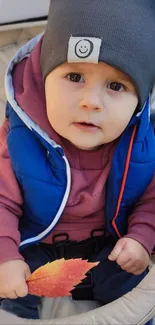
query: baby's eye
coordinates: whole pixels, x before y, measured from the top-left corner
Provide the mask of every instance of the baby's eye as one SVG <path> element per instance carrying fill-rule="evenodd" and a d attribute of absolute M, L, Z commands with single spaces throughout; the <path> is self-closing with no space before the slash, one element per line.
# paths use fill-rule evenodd
<path fill-rule="evenodd" d="M 115 82 L 113 82 L 108 85 L 108 89 L 110 89 L 116 92 L 120 91 L 124 91 L 125 89 L 125 85 L 124 87 L 121 83 Z"/>
<path fill-rule="evenodd" d="M 84 78 L 81 74 L 75 73 L 71 73 L 67 75 L 67 78 L 72 82 L 74 82 L 79 83 L 80 81 L 80 83 L 83 82 L 84 82 Z"/>

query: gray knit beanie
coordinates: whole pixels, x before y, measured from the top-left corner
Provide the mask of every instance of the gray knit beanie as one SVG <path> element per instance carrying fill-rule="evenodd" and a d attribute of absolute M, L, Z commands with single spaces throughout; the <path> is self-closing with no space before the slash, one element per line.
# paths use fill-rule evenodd
<path fill-rule="evenodd" d="M 41 67 L 44 80 L 49 73 L 55 68 L 66 61 L 71 62 L 85 62 L 96 63 L 102 61 L 118 69 L 127 74 L 135 85 L 139 95 L 139 102 L 141 109 L 144 104 L 152 87 L 155 80 L 155 0 L 51 0 L 50 5 L 48 21 L 42 45 L 41 56 Z"/>

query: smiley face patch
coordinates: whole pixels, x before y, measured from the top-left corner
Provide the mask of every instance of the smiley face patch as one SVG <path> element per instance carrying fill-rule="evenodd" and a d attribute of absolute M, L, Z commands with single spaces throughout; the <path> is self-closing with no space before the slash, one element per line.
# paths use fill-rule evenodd
<path fill-rule="evenodd" d="M 102 40 L 98 38 L 82 37 L 75 37 L 71 36 L 69 42 L 68 50 L 68 54 L 67 58 L 68 62 L 81 62 L 98 63 L 99 61 L 100 50 L 101 46 Z"/>

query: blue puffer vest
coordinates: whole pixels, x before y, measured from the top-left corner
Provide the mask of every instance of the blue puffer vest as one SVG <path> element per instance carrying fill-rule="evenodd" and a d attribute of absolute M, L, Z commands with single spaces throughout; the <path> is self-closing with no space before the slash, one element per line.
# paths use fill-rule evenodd
<path fill-rule="evenodd" d="M 47 237 L 60 219 L 68 199 L 71 184 L 70 167 L 62 148 L 53 141 L 42 131 L 37 132 L 37 127 L 33 128 L 26 124 L 8 102 L 7 107 L 7 117 L 9 118 L 10 128 L 8 135 L 8 147 L 14 171 L 21 188 L 24 200 L 23 211 L 23 216 L 20 221 L 19 227 L 21 234 L 21 243 L 20 248 L 36 243 Z M 114 153 L 111 169 L 107 183 L 106 198 L 106 221 L 108 230 L 116 239 L 127 233 L 127 227 L 128 217 L 132 211 L 137 201 L 141 197 L 151 180 L 155 170 L 155 140 L 153 127 L 149 120 L 149 100 L 148 100 L 141 114 L 134 117 L 120 138 L 119 142 Z M 137 125 L 135 137 L 132 135 Z M 122 181 L 126 181 L 123 189 L 122 185 Z M 129 146 L 132 149 L 130 158 Z M 118 203 L 119 197 L 121 198 L 119 206 Z M 127 160 L 129 160 L 129 166 L 127 166 Z M 127 177 L 125 180 L 125 168 Z M 131 139 L 133 136 L 133 146 Z M 122 197 L 119 196 L 122 191 Z"/>

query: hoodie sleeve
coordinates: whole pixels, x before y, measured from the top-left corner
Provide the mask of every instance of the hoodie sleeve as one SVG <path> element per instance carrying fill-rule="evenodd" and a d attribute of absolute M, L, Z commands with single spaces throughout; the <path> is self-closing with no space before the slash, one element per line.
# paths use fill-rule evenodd
<path fill-rule="evenodd" d="M 16 179 L 14 173 L 11 163 L 7 147 L 7 137 L 9 121 L 6 119 L 0 129 L 0 263 L 2 263 L 10 260 L 19 259 L 23 259 L 18 250 L 20 242 L 20 234 L 18 230 L 18 225 L 19 219 L 22 215 L 22 207 L 23 201 L 20 189 Z"/>
<path fill-rule="evenodd" d="M 151 182 L 147 188 L 144 194 L 139 201 L 136 206 L 133 212 L 129 217 L 128 222 L 128 232 L 126 236 L 124 237 L 129 237 L 136 240 L 142 244 L 148 252 L 150 255 L 155 245 L 155 173 Z"/>

